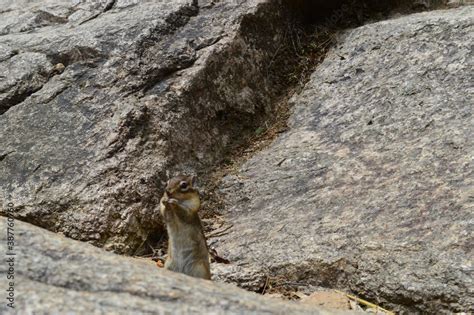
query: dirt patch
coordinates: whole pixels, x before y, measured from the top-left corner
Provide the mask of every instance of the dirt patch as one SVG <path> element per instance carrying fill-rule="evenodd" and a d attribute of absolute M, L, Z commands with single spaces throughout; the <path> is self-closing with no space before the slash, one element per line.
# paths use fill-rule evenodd
<path fill-rule="evenodd" d="M 319 306 L 331 309 L 348 310 L 352 309 L 350 303 L 350 299 L 344 295 L 338 292 L 332 291 L 318 291 L 320 292 L 315 292 L 308 296 L 301 296 L 301 303 L 317 306 Z"/>

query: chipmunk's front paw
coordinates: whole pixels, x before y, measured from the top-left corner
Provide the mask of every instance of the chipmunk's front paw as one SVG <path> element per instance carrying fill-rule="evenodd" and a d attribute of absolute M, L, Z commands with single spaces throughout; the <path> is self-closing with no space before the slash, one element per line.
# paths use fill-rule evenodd
<path fill-rule="evenodd" d="M 177 205 L 179 203 L 177 199 L 171 198 L 170 197 L 167 201 L 168 204 L 172 204 Z"/>

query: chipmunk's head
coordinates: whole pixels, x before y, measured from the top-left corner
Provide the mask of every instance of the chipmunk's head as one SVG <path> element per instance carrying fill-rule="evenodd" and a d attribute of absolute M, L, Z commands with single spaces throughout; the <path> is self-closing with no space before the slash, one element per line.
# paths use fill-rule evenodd
<path fill-rule="evenodd" d="M 197 211 L 200 206 L 200 201 L 199 194 L 195 186 L 195 177 L 193 176 L 180 175 L 170 179 L 167 183 L 166 188 L 166 193 L 169 199 L 175 199 L 182 205 L 193 211 Z"/>

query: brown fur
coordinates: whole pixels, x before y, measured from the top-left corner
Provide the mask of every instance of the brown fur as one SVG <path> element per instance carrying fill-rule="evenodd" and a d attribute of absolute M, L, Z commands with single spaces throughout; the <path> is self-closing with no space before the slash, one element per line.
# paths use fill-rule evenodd
<path fill-rule="evenodd" d="M 200 201 L 198 192 L 193 186 L 193 177 L 189 176 L 178 176 L 171 179 L 166 186 L 166 190 L 160 202 L 160 210 L 165 222 L 169 237 L 168 256 L 165 264 L 165 268 L 173 271 L 183 273 L 195 277 L 206 279 L 211 279 L 208 249 L 203 230 L 201 221 L 198 215 L 198 211 L 200 207 Z M 186 183 L 186 189 L 180 186 Z"/>

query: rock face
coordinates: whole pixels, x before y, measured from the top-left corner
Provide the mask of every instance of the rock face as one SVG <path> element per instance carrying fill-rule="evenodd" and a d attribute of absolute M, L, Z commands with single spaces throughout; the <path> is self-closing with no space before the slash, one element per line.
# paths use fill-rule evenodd
<path fill-rule="evenodd" d="M 256 289 L 272 276 L 311 286 L 338 287 L 385 306 L 408 312 L 473 311 L 472 243 L 474 122 L 472 111 L 472 26 L 474 18 L 472 6 L 414 15 L 368 25 L 345 32 L 301 93 L 294 97 L 289 131 L 279 136 L 272 145 L 249 160 L 236 174 L 227 175 L 222 184 L 228 208 L 223 215 L 234 227 L 215 244 L 220 255 L 231 260 L 233 264 L 213 266 L 217 277 Z M 280 60 L 277 52 L 293 47 L 295 38 L 288 36 L 288 10 L 311 22 L 343 2 L 317 1 L 157 1 L 3 0 L 0 14 L 0 214 L 5 215 L 6 205 L 12 203 L 15 218 L 122 253 L 133 254 L 149 237 L 163 234 L 157 207 L 167 171 L 206 174 L 225 157 L 230 148 L 270 114 L 287 87 L 282 77 L 298 67 L 292 59 Z M 148 263 L 119 257 L 19 222 L 18 306 L 30 313 L 76 311 L 113 313 L 179 312 L 280 313 L 316 312 L 310 308 L 271 301 L 231 288 L 160 271 Z M 406 7 L 432 7 L 443 1 L 367 1 L 363 4 L 401 3 Z M 335 11 L 334 20 L 343 21 L 343 9 Z M 312 14 L 321 2 L 325 10 Z"/>
<path fill-rule="evenodd" d="M 471 7 L 417 14 L 367 25 L 344 33 L 300 94 L 294 97 L 289 131 L 279 136 L 269 147 L 246 162 L 236 174 L 226 176 L 222 185 L 230 209 L 224 214 L 233 227 L 229 234 L 220 238 L 217 249 L 222 255 L 243 268 L 248 279 L 249 273 L 273 275 L 309 284 L 348 289 L 365 298 L 399 310 L 433 313 L 452 311 L 474 311 L 473 260 L 474 166 L 472 162 L 474 132 L 472 74 L 472 42 L 474 11 Z"/>
<path fill-rule="evenodd" d="M 51 230 L 122 253 L 133 253 L 152 234 L 162 233 L 157 206 L 167 172 L 204 172 L 221 159 L 234 139 L 243 135 L 244 130 L 258 121 L 260 116 L 271 108 L 273 96 L 281 92 L 277 77 L 271 75 L 276 65 L 269 65 L 270 58 L 283 40 L 279 21 L 283 19 L 281 7 L 261 1 L 236 2 L 186 1 L 41 1 L 6 1 L 0 13 L 0 160 L 1 214 L 7 202 L 14 202 L 16 217 Z"/>
<path fill-rule="evenodd" d="M 122 257 L 97 248 L 91 245 L 72 240 L 26 223 L 16 221 L 14 227 L 16 246 L 14 247 L 15 271 L 15 309 L 18 313 L 6 308 L 5 303 L 1 306 L 1 314 L 119 314 L 344 314 L 340 312 L 331 312 L 312 307 L 290 303 L 281 302 L 250 293 L 231 285 L 214 283 L 159 269 L 150 261 Z M 2 252 L 6 254 L 6 233 L 1 233 Z M 1 218 L 0 227 L 3 232 L 7 230 L 6 218 Z M 1 263 L 0 269 L 5 275 L 9 264 Z"/>

